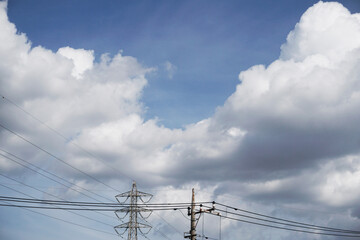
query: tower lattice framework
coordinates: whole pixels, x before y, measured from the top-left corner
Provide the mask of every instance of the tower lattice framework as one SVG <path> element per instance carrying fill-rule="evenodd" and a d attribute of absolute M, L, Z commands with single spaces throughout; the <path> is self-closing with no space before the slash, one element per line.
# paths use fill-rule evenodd
<path fill-rule="evenodd" d="M 132 184 L 132 190 L 116 195 L 115 197 L 120 204 L 127 205 L 121 209 L 115 211 L 116 216 L 122 221 L 128 215 L 128 222 L 124 222 L 124 223 L 114 227 L 114 228 L 118 235 L 123 236 L 127 230 L 128 236 L 127 240 L 137 240 L 138 230 L 143 235 L 147 234 L 151 230 L 151 226 L 143 222 L 147 222 L 145 219 L 149 217 L 152 211 L 138 205 L 139 200 L 142 204 L 141 205 L 150 201 L 153 195 L 143 192 L 137 190 L 136 182 L 134 181 Z M 148 214 L 146 217 L 144 214 L 146 211 Z M 143 231 L 142 229 L 147 229 L 147 231 Z M 125 200 L 123 201 L 120 200 L 125 198 Z M 122 216 L 121 214 L 126 214 Z"/>

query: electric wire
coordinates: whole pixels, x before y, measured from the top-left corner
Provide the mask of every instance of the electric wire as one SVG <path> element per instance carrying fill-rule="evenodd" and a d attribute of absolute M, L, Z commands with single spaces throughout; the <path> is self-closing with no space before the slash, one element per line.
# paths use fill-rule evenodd
<path fill-rule="evenodd" d="M 115 234 L 100 230 L 91 228 L 83 225 L 66 220 L 59 218 L 55 217 L 42 213 L 26 208 L 21 208 L 31 212 L 45 216 L 64 222 L 71 224 L 87 229 L 104 233 L 108 234 L 115 235 Z M 31 197 L 31 196 L 27 194 L 10 187 L 6 186 L 2 184 L 0 184 L 2 186 L 16 192 L 26 196 Z M 15 207 L 15 206 L 11 204 L 7 204 L 11 206 L 11 207 Z"/>
<path fill-rule="evenodd" d="M 161 231 L 156 227 L 153 228 L 156 229 L 152 231 L 158 231 L 156 232 L 160 233 L 161 236 L 169 240 L 171 240 L 168 236 Z"/>
<path fill-rule="evenodd" d="M 204 213 L 201 213 L 202 217 L 203 215 L 202 222 L 202 235 L 201 236 L 203 240 L 205 236 L 204 233 L 204 227 L 205 217 Z"/>
<path fill-rule="evenodd" d="M 96 194 L 82 187 L 72 183 L 65 179 L 37 166 L 19 157 L 1 149 L 0 150 L 5 152 L 20 160 L 21 161 L 25 162 L 35 168 L 43 171 L 68 183 L 72 185 L 73 186 L 69 186 L 59 181 L 40 172 L 34 169 L 30 168 L 30 167 L 19 162 L 7 156 L 0 153 L 0 155 L 1 155 L 9 160 L 10 160 L 34 172 L 63 186 L 67 187 L 67 189 L 69 189 L 89 198 L 93 200 L 101 202 L 101 201 L 89 195 L 78 190 L 73 188 L 75 186 L 80 188 L 86 191 L 91 193 Z M 112 219 L 117 219 L 113 216 L 110 216 L 100 212 L 97 213 Z"/>
<path fill-rule="evenodd" d="M 15 179 L 8 176 L 4 175 L 0 173 L 0 175 L 11 180 L 21 184 L 28 187 L 36 190 L 47 195 L 54 197 L 58 199 L 64 200 L 66 199 L 62 199 L 62 198 L 50 193 L 48 193 L 37 188 L 29 185 L 25 183 L 23 183 Z M 77 215 L 90 220 L 100 223 L 104 225 L 111 226 L 111 227 L 113 226 L 109 224 L 89 217 L 69 210 L 67 211 L 75 215 Z M 104 215 L 108 217 L 109 216 L 102 213 L 99 214 Z M 95 212 L 98 213 L 100 212 Z M 30 196 L 29 194 L 28 196 Z"/>
<path fill-rule="evenodd" d="M 219 219 L 219 240 L 221 240 L 221 229 L 222 231 L 221 224 L 221 219 L 222 221 L 221 217 L 222 217 L 220 214 Z"/>
<path fill-rule="evenodd" d="M 354 234 L 358 231 L 348 232 L 342 232 L 348 234 L 344 234 L 328 233 L 332 231 L 321 229 L 314 229 L 312 230 L 322 231 L 320 232 L 308 231 L 300 229 L 296 229 L 292 228 L 282 227 L 254 222 L 244 220 L 232 217 L 224 216 L 220 216 L 223 218 L 234 220 L 242 222 L 249 223 L 262 226 L 270 227 L 280 229 L 293 231 L 307 233 L 315 234 L 332 236 L 355 237 L 360 237 L 359 233 L 358 235 Z M 0 196 L 0 200 L 10 201 L 14 200 L 15 201 L 23 201 L 25 200 L 31 203 L 39 203 L 40 200 L 32 199 L 19 198 L 9 197 Z M 27 208 L 29 207 L 34 208 L 57 209 L 68 209 L 70 208 L 48 207 L 29 206 L 19 205 L 11 205 L 14 207 L 23 207 Z M 59 202 L 62 202 L 68 204 L 70 203 L 73 204 L 73 202 L 64 201 L 42 200 L 40 201 L 47 201 L 42 203 L 47 204 L 59 204 Z M 167 205 L 169 204 L 167 204 L 162 206 L 162 208 L 148 208 L 148 210 L 171 210 L 174 208 Z M 76 209 L 72 208 L 72 210 L 95 210 L 93 209 Z M 302 226 L 294 226 L 299 228 L 299 227 L 307 229 L 305 228 L 307 227 Z M 221 209 L 217 209 L 217 211 L 220 211 L 225 212 L 225 211 Z M 9 205 L 1 204 L 0 206 L 7 206 Z M 113 209 L 107 209 L 107 211 L 113 211 Z M 217 214 L 211 213 L 209 213 L 213 215 L 218 216 Z M 279 222 L 273 222 L 271 223 L 275 223 L 279 224 Z M 37 200 L 35 201 L 31 201 L 31 202 L 28 200 Z M 233 214 L 232 212 L 228 212 L 229 214 Z M 183 210 L 186 207 L 182 207 Z M 284 225 L 286 224 L 281 223 Z"/>
<path fill-rule="evenodd" d="M 0 201 L 13 202 L 22 203 L 22 205 L 11 205 L 13 206 L 20 207 L 52 209 L 61 210 L 98 211 L 122 211 L 126 212 L 128 208 L 119 209 L 122 205 L 97 204 L 82 202 L 59 201 L 53 200 L 44 200 L 32 198 L 24 198 L 12 197 L 0 196 Z M 187 209 L 187 205 L 171 206 L 166 205 L 156 205 L 144 208 L 145 207 L 140 207 L 136 205 L 135 207 L 130 205 L 131 208 L 135 209 L 135 211 L 167 211 L 172 210 Z M 56 207 L 52 206 L 38 206 L 41 205 L 56 205 Z M 167 221 L 160 216 L 160 217 L 170 225 Z M 3 204 L 0 206 L 8 206 Z M 200 206 L 200 204 L 197 205 Z"/>
<path fill-rule="evenodd" d="M 159 214 L 158 215 L 155 211 L 155 214 L 159 217 L 168 225 L 172 228 L 179 234 L 182 236 L 181 230 L 180 232 L 176 227 L 171 224 L 164 218 Z"/>
<path fill-rule="evenodd" d="M 324 231 L 331 232 L 350 233 L 356 234 L 360 234 L 360 232 L 357 231 L 345 230 L 338 229 L 334 230 L 324 227 L 320 228 L 321 227 L 310 227 L 302 225 L 286 223 L 282 223 L 282 222 L 264 219 L 258 218 L 259 217 L 254 217 L 242 214 L 233 213 L 228 211 L 228 212 L 225 211 L 220 209 L 216 209 L 217 211 L 222 212 L 229 214 L 252 219 L 261 221 L 266 222 L 282 225 L 301 228 L 307 229 Z"/>
<path fill-rule="evenodd" d="M 14 159 L 8 156 L 1 153 L 0 154 L 0 155 L 9 160 L 32 171 L 42 176 L 55 182 L 72 190 L 96 201 L 102 202 L 99 200 L 84 193 L 78 190 L 73 188 L 74 186 L 87 192 L 102 198 L 108 200 L 112 201 L 112 199 L 107 198 L 87 189 L 77 185 L 71 182 L 66 179 L 48 171 L 28 161 L 0 148 L 0 151 L 2 151 L 11 156 L 31 166 L 36 169 L 33 169 L 26 165 L 21 163 Z M 38 171 L 42 171 L 69 184 L 71 185 L 69 186 L 42 173 Z"/>
<path fill-rule="evenodd" d="M 10 204 L 4 204 L 0 203 L 0 206 L 14 207 L 23 208 L 32 208 L 54 210 L 62 210 L 81 211 L 109 211 L 113 212 L 117 210 L 118 209 L 112 209 L 106 208 L 108 209 L 98 208 L 87 208 L 63 207 L 56 207 L 42 206 L 24 205 L 17 205 L 13 204 L 9 205 Z M 154 209 L 147 209 L 145 210 L 154 211 L 165 211 L 172 210 L 174 209 L 166 208 L 158 208 Z M 184 207 L 183 209 L 185 209 Z"/>
<path fill-rule="evenodd" d="M 331 232 L 354 233 L 360 233 L 360 232 L 356 231 L 325 227 L 293 221 L 277 218 L 248 211 L 242 209 L 232 208 L 235 210 L 243 211 L 252 214 L 264 217 L 278 220 L 287 222 L 289 223 L 285 223 L 263 219 L 246 215 L 229 212 L 227 213 L 234 215 L 253 219 L 261 221 L 271 222 L 272 223 L 290 226 L 315 230 L 326 231 Z M 0 123 L 0 127 L 1 127 L 10 132 L 37 148 L 46 153 L 65 164 L 74 169 L 82 173 L 96 181 L 108 187 L 113 190 L 118 191 L 107 184 L 103 182 L 81 170 L 75 167 L 61 159 L 35 144 L 30 141 L 19 134 L 11 130 Z M 18 105 L 14 102 L 2 95 L 2 98 L 9 102 L 42 124 L 55 133 L 59 136 L 68 141 L 69 141 L 66 137 L 59 132 L 52 128 L 42 121 L 34 116 Z M 94 158 L 94 159 L 98 160 L 108 167 L 114 170 L 113 168 L 109 166 L 104 162 L 99 159 L 89 152 L 75 143 L 70 141 L 71 143 Z M 127 177 L 131 179 L 130 177 L 120 172 L 122 174 Z M 220 209 L 217 209 L 219 211 L 228 212 Z M 162 209 L 171 210 L 168 208 L 164 208 Z M 217 203 L 217 204 L 225 206 L 225 205 Z M 175 208 L 174 208 L 173 210 L 179 210 Z M 342 234 L 337 236 L 343 236 Z M 181 214 L 183 214 L 180 210 Z M 160 210 L 160 208 L 157 209 Z"/>
<path fill-rule="evenodd" d="M 90 152 L 84 148 L 72 141 L 61 133 L 47 124 L 43 121 L 38 118 L 17 104 L 13 101 L 1 94 L 3 100 L 4 100 L 11 104 L 22 111 L 29 116 L 46 127 L 47 128 L 66 141 L 73 145 L 87 154 L 87 155 L 100 162 L 113 171 L 122 175 L 132 180 L 134 180 L 128 175 L 124 173 L 117 168 L 117 170 L 115 170 L 113 166 L 109 166 L 106 162 L 102 160 L 94 154 Z"/>
<path fill-rule="evenodd" d="M 334 236 L 349 237 L 356 238 L 360 238 L 360 235 L 339 234 L 332 233 L 318 232 L 302 230 L 284 227 L 277 226 L 255 222 L 245 220 L 232 217 L 225 216 L 221 216 L 223 218 L 224 218 L 241 222 L 257 225 L 267 227 L 279 229 L 284 230 L 292 231 L 297 232 L 314 234 L 319 235 Z M 220 216 L 218 214 L 211 213 L 209 212 L 205 212 L 208 214 L 216 216 Z"/>
<path fill-rule="evenodd" d="M 96 229 L 83 225 L 73 222 L 63 219 L 57 217 L 51 216 L 47 214 L 35 211 L 27 208 L 22 208 L 25 210 L 41 215 L 54 219 L 60 221 L 73 225 L 90 230 L 115 236 L 117 236 L 116 234 L 108 232 L 102 230 Z"/>
<path fill-rule="evenodd" d="M 169 237 L 158 228 L 155 226 L 153 227 L 152 227 L 149 232 L 151 231 L 151 230 L 156 231 L 159 233 L 160 233 L 161 236 L 167 239 L 171 240 Z M 145 237 L 147 239 L 149 239 L 145 234 L 140 231 L 140 232 L 144 238 Z M 147 222 L 146 219 L 145 221 Z"/>
<path fill-rule="evenodd" d="M 285 222 L 286 223 L 282 223 L 277 221 L 263 219 L 246 215 L 235 213 L 230 212 L 219 209 L 217 209 L 217 211 L 226 212 L 229 214 L 240 216 L 268 222 L 285 225 L 292 226 L 300 227 L 309 229 L 327 231 L 334 232 L 338 232 L 351 233 L 360 234 L 360 231 L 351 230 L 347 229 L 334 228 L 305 223 L 301 222 L 293 221 L 281 218 L 278 218 L 267 215 L 257 213 L 238 208 L 223 204 L 219 203 L 215 203 L 218 205 L 232 209 L 238 211 L 240 211 L 255 215 L 264 217 L 281 221 Z"/>
<path fill-rule="evenodd" d="M 27 198 L 14 197 L 6 196 L 0 196 L 0 200 L 4 199 L 8 201 L 25 202 L 35 203 L 48 204 L 56 204 L 58 205 L 63 204 L 67 204 L 81 206 L 101 206 L 105 207 L 108 206 L 113 207 L 134 206 L 133 204 L 113 203 L 99 203 L 95 202 L 73 201 L 65 201 L 45 199 Z M 146 206 L 155 207 L 163 207 L 172 208 L 181 207 L 185 207 L 191 204 L 192 203 L 164 203 L 144 204 L 140 204 L 138 203 L 134 205 L 136 206 L 143 206 L 148 207 Z M 197 206 L 202 206 L 203 202 L 195 202 L 194 205 Z M 206 207 L 209 208 L 211 207 Z"/>
<path fill-rule="evenodd" d="M 14 131 L 11 130 L 0 123 L 0 127 L 1 127 L 10 132 L 14 134 L 25 141 L 37 148 L 43 151 L 49 155 L 53 157 L 61 162 L 74 169 L 90 177 L 100 183 L 116 191 L 117 190 L 99 180 L 92 176 L 75 167 L 54 155 L 46 150 L 35 144 L 19 134 Z M 156 209 L 159 210 L 170 210 L 172 209 L 164 208 L 162 209 Z M 176 208 L 174 208 L 174 210 L 178 209 L 178 207 Z M 96 210 L 99 211 L 101 210 Z M 78 210 L 77 208 L 76 210 Z"/>
<path fill-rule="evenodd" d="M 72 141 L 71 141 L 66 137 L 58 131 L 51 127 L 41 120 L 17 104 L 13 101 L 3 95 L 1 95 L 4 100 L 16 107 L 40 123 L 53 132 L 60 137 L 69 142 L 90 156 L 94 159 L 99 161 L 112 170 L 118 173 L 119 171 L 115 171 L 115 169 L 107 164 L 99 158 L 97 157 L 92 153 L 88 151 L 79 145 Z M 133 180 L 133 179 L 121 171 L 120 170 L 120 174 Z M 169 224 L 167 221 L 160 216 L 167 224 Z"/>
<path fill-rule="evenodd" d="M 26 142 L 38 149 L 42 151 L 60 162 L 73 169 L 81 173 L 99 183 L 115 191 L 119 192 L 120 191 L 112 187 L 104 182 L 89 174 L 74 166 L 60 158 L 43 148 L 24 137 L 18 133 L 8 128 L 1 123 L 0 122 L 0 127 L 1 127 Z"/>
<path fill-rule="evenodd" d="M 215 240 L 219 240 L 216 238 L 208 237 L 205 235 L 197 235 L 197 236 L 202 238 L 203 239 L 208 239 Z"/>
<path fill-rule="evenodd" d="M 179 211 L 184 218 L 189 221 L 191 220 L 187 217 L 185 215 L 180 209 Z"/>

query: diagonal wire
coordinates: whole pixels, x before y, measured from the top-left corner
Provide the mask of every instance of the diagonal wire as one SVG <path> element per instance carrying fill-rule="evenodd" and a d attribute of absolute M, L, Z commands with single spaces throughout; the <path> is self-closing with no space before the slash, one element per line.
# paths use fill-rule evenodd
<path fill-rule="evenodd" d="M 117 236 L 116 234 L 104 231 L 97 229 L 91 228 L 87 226 L 72 222 L 67 220 L 52 216 L 39 212 L 26 208 L 22 208 L 25 210 L 41 215 L 54 219 L 60 221 L 73 225 L 90 230 L 99 232 L 111 235 Z"/>
<path fill-rule="evenodd" d="M 225 216 L 221 216 L 223 218 L 224 218 L 241 222 L 262 226 L 279 229 L 284 230 L 292 231 L 297 232 L 307 233 L 319 235 L 332 236 L 352 237 L 356 238 L 360 238 L 360 235 L 356 235 L 340 234 L 318 232 L 302 230 L 284 227 L 277 226 L 255 222 L 245 220 L 232 217 Z M 208 214 L 216 216 L 220 216 L 218 214 L 211 213 L 209 212 L 205 212 Z"/>
<path fill-rule="evenodd" d="M 29 185 L 25 183 L 19 181 L 11 177 L 4 175 L 1 172 L 0 175 L 11 180 L 21 184 L 28 187 L 36 190 L 45 194 L 61 200 L 65 200 L 64 201 L 66 200 L 62 198 L 55 195 L 39 189 L 35 187 Z M 77 215 L 102 224 L 105 225 L 113 227 L 112 226 L 112 225 L 106 223 L 89 217 L 72 211 L 67 211 L 73 214 Z M 102 215 L 109 216 L 105 214 L 104 214 Z M 1 184 L 0 184 L 0 185 L 5 186 Z M 100 212 L 95 212 L 98 213 Z M 28 196 L 30 196 L 29 194 Z"/>
<path fill-rule="evenodd" d="M 91 175 L 72 165 L 60 158 L 43 148 L 24 137 L 18 133 L 8 128 L 1 123 L 0 122 L 0 127 L 15 135 L 19 138 L 33 146 L 38 149 L 42 151 L 55 159 L 61 162 L 67 166 L 81 173 L 99 183 L 115 191 L 120 191 L 114 188 L 102 181 Z"/>
<path fill-rule="evenodd" d="M 47 124 L 43 121 L 29 112 L 13 101 L 6 97 L 2 94 L 1 93 L 2 99 L 6 101 L 22 111 L 29 116 L 46 127 L 47 128 L 63 139 L 76 147 L 84 152 L 89 156 L 98 161 L 102 163 L 107 167 L 113 171 L 122 175 L 132 180 L 134 180 L 133 178 L 121 171 L 120 172 L 117 167 L 116 169 L 117 169 L 116 171 L 113 166 L 111 166 L 101 159 L 94 154 L 72 141 L 61 133 Z"/>
<path fill-rule="evenodd" d="M 33 169 L 28 166 L 17 161 L 10 157 L 0 153 L 0 156 L 2 156 L 9 160 L 30 170 L 42 176 L 60 184 L 70 189 L 90 198 L 96 201 L 102 202 L 101 201 L 92 197 L 73 188 L 73 186 L 75 186 L 79 188 L 97 196 L 108 200 L 113 201 L 114 200 L 105 197 L 87 189 L 77 185 L 69 181 L 64 178 L 59 176 L 44 169 L 28 161 L 0 148 L 0 151 L 2 151 L 11 156 L 21 161 L 26 163 L 31 166 L 35 168 L 36 169 Z M 65 182 L 71 185 L 72 186 L 68 186 L 46 175 L 39 172 L 38 170 L 40 170 Z"/>
<path fill-rule="evenodd" d="M 356 234 L 360 234 L 360 231 L 350 230 L 346 229 L 334 228 L 322 226 L 300 222 L 279 218 L 274 217 L 249 211 L 233 207 L 219 203 L 215 203 L 221 206 L 233 209 L 236 211 L 240 211 L 255 215 L 272 219 L 279 220 L 277 221 L 264 219 L 256 217 L 254 217 L 242 214 L 226 211 L 219 209 L 217 209 L 217 211 L 226 212 L 233 215 L 249 218 L 262 221 L 285 225 L 290 226 L 299 227 L 309 229 L 325 231 L 334 232 L 352 233 Z M 278 222 L 281 221 L 283 222 Z"/>

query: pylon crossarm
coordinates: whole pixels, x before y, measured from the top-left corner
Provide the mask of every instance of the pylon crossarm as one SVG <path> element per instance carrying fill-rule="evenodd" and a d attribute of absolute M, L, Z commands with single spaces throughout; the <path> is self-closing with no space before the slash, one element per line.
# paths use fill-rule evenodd
<path fill-rule="evenodd" d="M 145 192 L 139 191 L 137 191 L 137 196 L 153 196 L 153 195 Z"/>
<path fill-rule="evenodd" d="M 151 231 L 151 227 L 145 232 L 143 232 L 143 231 L 140 227 L 139 230 L 142 235 L 146 235 L 147 234 Z"/>
<path fill-rule="evenodd" d="M 152 210 L 142 207 L 140 207 L 136 205 L 135 206 L 131 206 L 125 207 L 121 209 L 116 210 L 115 212 L 131 212 L 129 211 L 138 212 L 151 212 Z"/>
<path fill-rule="evenodd" d="M 142 235 L 147 234 L 151 230 L 151 226 L 143 223 L 139 223 L 139 220 L 147 221 L 145 220 L 143 212 L 150 212 L 147 217 L 149 217 L 152 211 L 146 207 L 148 206 L 142 204 L 145 203 L 144 200 L 150 201 L 153 195 L 138 191 L 137 190 L 136 183 L 134 180 L 133 182 L 131 191 L 126 192 L 116 195 L 117 201 L 121 204 L 117 210 L 114 211 L 118 219 L 122 219 L 128 216 L 129 220 L 127 223 L 122 224 L 115 227 L 115 231 L 116 231 L 118 235 L 123 235 L 127 230 L 128 234 L 127 240 L 137 240 L 137 230 L 139 230 Z M 141 229 L 148 229 L 148 232 L 144 233 L 146 232 Z M 125 230 L 120 234 L 122 230 L 118 231 L 120 228 Z M 125 201 L 121 201 L 121 199 L 125 198 Z M 126 205 L 125 202 L 129 202 Z M 140 201 L 140 207 L 138 204 Z"/>
<path fill-rule="evenodd" d="M 127 223 L 123 223 L 119 225 L 115 226 L 115 228 L 129 228 L 129 222 L 125 222 Z"/>
<path fill-rule="evenodd" d="M 119 227 L 122 225 L 117 225 L 119 226 L 115 226 L 114 229 L 116 233 L 120 236 L 121 236 L 127 231 L 128 227 Z M 120 232 L 117 230 L 121 228 L 125 228 L 123 229 L 125 230 L 120 233 Z"/>
<path fill-rule="evenodd" d="M 133 193 L 130 191 L 126 191 L 128 192 L 121 193 L 115 196 L 116 197 L 127 197 L 131 195 Z"/>
<path fill-rule="evenodd" d="M 145 219 L 149 218 L 152 213 L 152 211 L 151 210 L 147 211 L 150 213 L 146 216 L 144 216 L 142 212 L 139 212 L 139 213 L 143 219 Z"/>
<path fill-rule="evenodd" d="M 130 196 L 121 196 L 117 195 L 116 197 L 115 195 L 116 200 L 121 204 L 123 204 L 128 200 Z M 123 201 L 120 201 L 119 198 L 121 197 L 125 197 L 127 198 Z"/>
<path fill-rule="evenodd" d="M 135 227 L 140 229 L 141 228 L 152 228 L 152 226 L 148 224 L 144 223 L 142 223 L 138 222 L 135 226 Z M 148 222 L 146 220 L 142 219 L 143 221 Z"/>
<path fill-rule="evenodd" d="M 138 207 L 137 205 L 136 211 L 141 212 L 152 212 L 152 210 L 142 207 Z"/>
<path fill-rule="evenodd" d="M 153 197 L 153 195 L 149 194 L 147 195 L 139 196 L 140 200 L 144 203 L 148 203 Z M 149 199 L 145 200 L 144 201 L 143 197 L 149 197 Z"/>
<path fill-rule="evenodd" d="M 115 211 L 115 215 L 116 215 L 118 219 L 122 220 L 123 219 L 128 215 L 129 211 L 123 211 L 121 210 L 123 209 Z M 123 217 L 119 216 L 119 213 L 124 213 L 125 212 L 125 215 Z"/>
<path fill-rule="evenodd" d="M 124 207 L 121 209 L 116 210 L 115 212 L 127 212 L 136 210 L 136 207 L 128 206 L 126 207 Z"/>

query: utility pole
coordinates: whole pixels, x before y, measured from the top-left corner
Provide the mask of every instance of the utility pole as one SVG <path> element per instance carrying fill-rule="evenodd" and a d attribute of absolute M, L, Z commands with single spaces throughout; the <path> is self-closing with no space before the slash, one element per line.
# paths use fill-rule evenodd
<path fill-rule="evenodd" d="M 128 234 L 128 240 L 137 240 L 138 233 L 138 229 L 142 235 L 147 234 L 151 229 L 150 225 L 143 223 L 141 223 L 137 220 L 144 220 L 150 216 L 151 212 L 151 210 L 138 206 L 138 199 L 143 203 L 149 202 L 153 195 L 143 192 L 137 190 L 136 182 L 134 180 L 130 191 L 116 195 L 115 197 L 120 204 L 125 204 L 128 199 L 130 199 L 130 204 L 119 210 L 115 210 L 115 215 L 122 221 L 129 214 L 128 222 L 119 225 L 114 227 L 115 230 L 118 235 L 123 235 L 127 230 Z M 141 212 L 150 212 L 148 216 L 144 217 Z M 124 217 L 119 217 L 120 213 L 125 213 Z M 146 228 L 149 230 L 146 232 L 142 232 L 144 231 L 140 230 Z M 122 203 L 119 198 L 126 198 Z M 120 228 L 125 230 L 123 232 L 119 232 Z M 144 198 L 149 198 L 146 202 Z"/>
<path fill-rule="evenodd" d="M 188 207 L 188 216 L 191 216 L 190 227 L 190 231 L 184 233 L 184 238 L 188 238 L 191 240 L 196 240 L 196 228 L 195 205 L 195 195 L 194 188 L 192 188 L 192 194 L 191 207 Z"/>
<path fill-rule="evenodd" d="M 188 207 L 188 216 L 190 216 L 191 217 L 190 222 L 190 231 L 184 233 L 184 238 L 188 238 L 191 240 L 196 240 L 196 235 L 197 237 L 196 231 L 196 227 L 201 215 L 201 213 L 214 213 L 215 209 L 215 202 L 213 202 L 212 207 L 207 209 L 203 209 L 202 206 L 202 204 L 200 204 L 200 210 L 196 212 L 195 209 L 195 195 L 194 188 L 192 188 L 192 194 L 191 207 Z M 198 219 L 196 219 L 196 214 L 200 214 Z M 220 216 L 220 214 L 219 213 L 215 213 L 215 214 Z"/>
<path fill-rule="evenodd" d="M 192 188 L 192 193 L 191 210 L 191 228 L 190 232 L 191 238 L 189 239 L 193 240 L 196 240 L 196 226 L 195 209 L 195 197 L 194 188 Z"/>

